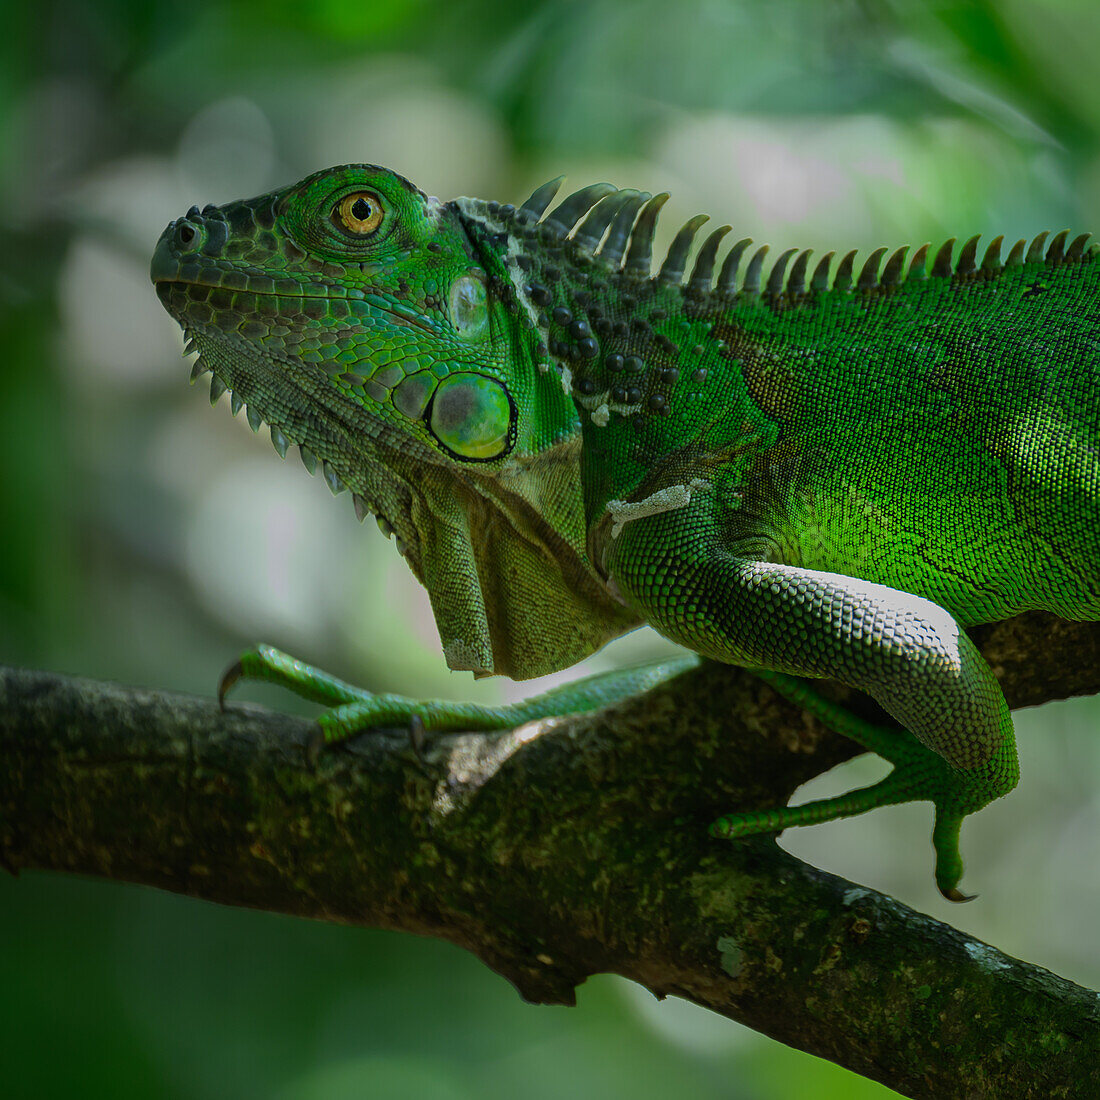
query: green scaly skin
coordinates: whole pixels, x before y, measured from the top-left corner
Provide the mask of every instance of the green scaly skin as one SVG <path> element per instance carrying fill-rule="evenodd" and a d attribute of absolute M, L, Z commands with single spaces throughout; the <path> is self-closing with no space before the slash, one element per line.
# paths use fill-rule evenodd
<path fill-rule="evenodd" d="M 927 265 L 927 250 L 873 253 L 857 276 L 849 253 L 830 278 L 831 252 L 811 271 L 808 252 L 783 254 L 765 274 L 765 250 L 734 244 L 715 273 L 725 225 L 705 239 L 685 280 L 685 264 L 703 217 L 682 228 L 656 276 L 650 274 L 653 227 L 665 198 L 599 184 L 573 194 L 547 213 L 561 181 L 541 187 L 521 209 L 465 198 L 443 204 L 382 167 L 356 165 L 332 169 L 262 198 L 191 211 L 165 229 L 151 264 L 158 295 L 201 353 L 193 375 L 212 370 L 212 399 L 229 389 L 256 429 L 266 420 L 279 453 L 296 443 L 308 468 L 320 464 L 333 491 L 350 488 L 360 517 L 373 511 L 428 589 L 449 666 L 524 679 L 568 666 L 642 621 L 698 654 L 754 668 L 786 696 L 895 765 L 889 777 L 868 789 L 805 806 L 732 814 L 711 827 L 722 838 L 778 830 L 919 798 L 935 804 L 936 881 L 944 895 L 959 900 L 961 820 L 1012 789 L 1019 777 L 1011 719 L 995 677 L 961 628 L 1037 608 L 1079 621 L 1100 619 L 1100 261 L 1085 237 L 1016 244 L 1002 264 L 998 237 L 979 261 L 974 238 L 954 258 L 951 241 Z M 426 703 L 360 691 L 264 646 L 246 653 L 222 686 L 241 676 L 275 681 L 333 708 L 320 718 L 326 739 L 336 741 L 378 724 L 417 720 L 427 729 L 488 728 L 601 706 L 674 671 L 667 668 L 587 680 L 510 709 Z M 905 729 L 872 727 L 822 699 L 796 677 L 830 677 L 871 694 Z"/>

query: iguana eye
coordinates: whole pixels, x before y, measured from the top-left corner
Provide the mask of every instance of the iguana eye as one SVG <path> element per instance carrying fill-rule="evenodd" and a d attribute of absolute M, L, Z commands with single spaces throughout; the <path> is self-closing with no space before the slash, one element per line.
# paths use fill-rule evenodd
<path fill-rule="evenodd" d="M 432 398 L 429 425 L 436 438 L 456 456 L 477 460 L 486 460 L 502 455 L 508 446 L 513 416 L 511 402 L 505 388 L 491 378 L 471 373 L 460 373 L 449 376 L 440 383 Z"/>
<path fill-rule="evenodd" d="M 381 223 L 384 212 L 382 202 L 373 192 L 352 192 L 340 200 L 333 211 L 332 218 L 337 226 L 353 236 L 364 237 L 373 234 Z"/>

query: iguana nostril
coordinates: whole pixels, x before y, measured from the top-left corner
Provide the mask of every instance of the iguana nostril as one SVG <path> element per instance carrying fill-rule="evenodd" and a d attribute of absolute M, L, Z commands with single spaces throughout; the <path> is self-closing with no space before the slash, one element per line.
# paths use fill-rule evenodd
<path fill-rule="evenodd" d="M 182 222 L 177 228 L 176 233 L 177 242 L 183 247 L 187 248 L 191 246 L 197 237 L 197 233 L 194 227 L 186 222 Z"/>

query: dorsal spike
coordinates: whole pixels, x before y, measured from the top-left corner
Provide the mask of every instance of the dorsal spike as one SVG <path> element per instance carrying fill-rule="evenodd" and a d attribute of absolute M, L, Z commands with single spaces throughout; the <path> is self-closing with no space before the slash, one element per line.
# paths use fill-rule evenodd
<path fill-rule="evenodd" d="M 757 294 L 760 289 L 763 264 L 769 249 L 769 245 L 763 245 L 755 252 L 750 260 L 741 289 L 745 294 Z"/>
<path fill-rule="evenodd" d="M 657 276 L 657 282 L 666 285 L 678 285 L 682 280 L 688 255 L 695 237 L 700 227 L 710 218 L 707 214 L 697 214 L 681 227 L 675 237 Z"/>
<path fill-rule="evenodd" d="M 769 297 L 777 297 L 784 292 L 784 284 L 786 269 L 791 257 L 798 252 L 798 248 L 792 248 L 783 252 L 773 263 L 767 282 L 766 293 Z"/>
<path fill-rule="evenodd" d="M 519 209 L 536 218 L 540 219 L 560 189 L 565 179 L 564 174 L 538 187 Z"/>
<path fill-rule="evenodd" d="M 959 275 L 971 275 L 977 271 L 976 262 L 977 247 L 980 238 L 980 234 L 972 237 L 965 242 L 959 255 L 955 268 L 955 273 Z"/>
<path fill-rule="evenodd" d="M 1019 239 L 1013 245 L 1005 262 L 1005 267 L 1020 266 L 1024 261 L 1024 256 L 1027 242 L 1023 239 Z"/>
<path fill-rule="evenodd" d="M 1048 232 L 1044 231 L 1036 236 L 1028 247 L 1025 259 L 1025 263 L 1039 263 L 1043 261 L 1044 255 L 1044 247 Z"/>
<path fill-rule="evenodd" d="M 851 287 L 855 256 L 857 254 L 856 250 L 852 250 L 842 258 L 833 282 L 833 290 L 846 290 Z"/>
<path fill-rule="evenodd" d="M 716 259 L 718 249 L 725 235 L 731 231 L 731 226 L 724 225 L 711 232 L 700 249 L 688 284 L 691 291 L 702 294 L 711 290 Z"/>
<path fill-rule="evenodd" d="M 582 222 L 573 237 L 575 246 L 590 253 L 594 253 L 608 227 L 620 209 L 636 192 L 631 189 L 623 189 L 608 195 L 594 205 Z"/>
<path fill-rule="evenodd" d="M 716 291 L 721 294 L 732 295 L 737 291 L 737 275 L 741 259 L 746 249 L 753 243 L 751 238 L 743 238 L 732 246 L 721 267 L 716 286 Z"/>
<path fill-rule="evenodd" d="M 1002 270 L 1000 258 L 1000 254 L 1003 241 L 1003 235 L 999 235 L 992 240 L 987 248 L 981 264 L 981 270 L 988 273 L 995 274 Z"/>
<path fill-rule="evenodd" d="M 606 196 L 617 190 L 614 185 L 605 182 L 590 185 L 575 192 L 562 201 L 543 221 L 544 227 L 562 238 L 571 231 L 577 222 L 589 209 Z"/>
<path fill-rule="evenodd" d="M 1053 264 L 1061 264 L 1064 260 L 1064 252 L 1066 241 L 1068 237 L 1068 230 L 1062 230 L 1052 239 L 1046 255 L 1046 262 Z"/>
<path fill-rule="evenodd" d="M 857 281 L 858 290 L 865 291 L 876 288 L 878 281 L 878 271 L 883 257 L 889 249 L 881 246 L 870 254 L 864 264 Z"/>
<path fill-rule="evenodd" d="M 623 269 L 627 275 L 648 279 L 651 273 L 652 243 L 658 216 L 661 209 L 671 196 L 668 192 L 662 192 L 652 197 L 643 207 L 633 228 Z"/>
<path fill-rule="evenodd" d="M 807 249 L 799 253 L 792 267 L 790 276 L 787 285 L 787 291 L 793 297 L 799 297 L 805 295 L 806 291 L 805 279 L 809 261 L 813 250 Z"/>
<path fill-rule="evenodd" d="M 820 292 L 828 290 L 829 282 L 829 269 L 836 252 L 830 251 L 823 255 L 816 266 L 811 281 L 811 291 Z"/>
<path fill-rule="evenodd" d="M 894 287 L 900 284 L 906 256 L 908 252 L 908 246 L 904 246 L 895 250 L 891 255 L 880 277 L 880 284 L 885 287 Z"/>
<path fill-rule="evenodd" d="M 923 279 L 927 278 L 927 257 L 930 245 L 926 243 L 920 246 L 914 254 L 910 262 L 907 277 L 907 281 L 911 279 Z"/>
<path fill-rule="evenodd" d="M 612 221 L 600 253 L 601 258 L 612 267 L 619 267 L 639 209 L 652 197 L 648 192 L 633 192 L 616 213 Z"/>
<path fill-rule="evenodd" d="M 938 250 L 932 264 L 931 275 L 937 277 L 949 277 L 953 274 L 952 263 L 952 255 L 956 238 L 949 238 Z"/>
<path fill-rule="evenodd" d="M 284 460 L 290 443 L 290 441 L 283 431 L 275 425 L 271 425 L 269 430 L 272 443 L 280 457 Z"/>
<path fill-rule="evenodd" d="M 1086 251 L 1086 247 L 1091 235 L 1090 233 L 1084 233 L 1074 239 L 1066 253 L 1066 259 L 1072 262 L 1076 262 L 1083 259 Z"/>

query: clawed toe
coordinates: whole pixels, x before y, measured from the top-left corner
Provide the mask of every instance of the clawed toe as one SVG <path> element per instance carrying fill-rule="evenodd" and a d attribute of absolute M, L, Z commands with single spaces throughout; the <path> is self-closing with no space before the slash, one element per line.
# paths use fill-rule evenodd
<path fill-rule="evenodd" d="M 229 691 L 241 678 L 243 674 L 243 662 L 239 659 L 226 668 L 219 680 L 217 692 L 219 706 L 224 712 L 226 705 L 226 697 Z"/>
<path fill-rule="evenodd" d="M 944 898 L 952 902 L 963 903 L 975 900 L 978 896 L 977 894 L 969 895 L 963 893 L 954 887 L 948 888 L 939 887 L 941 893 Z"/>

